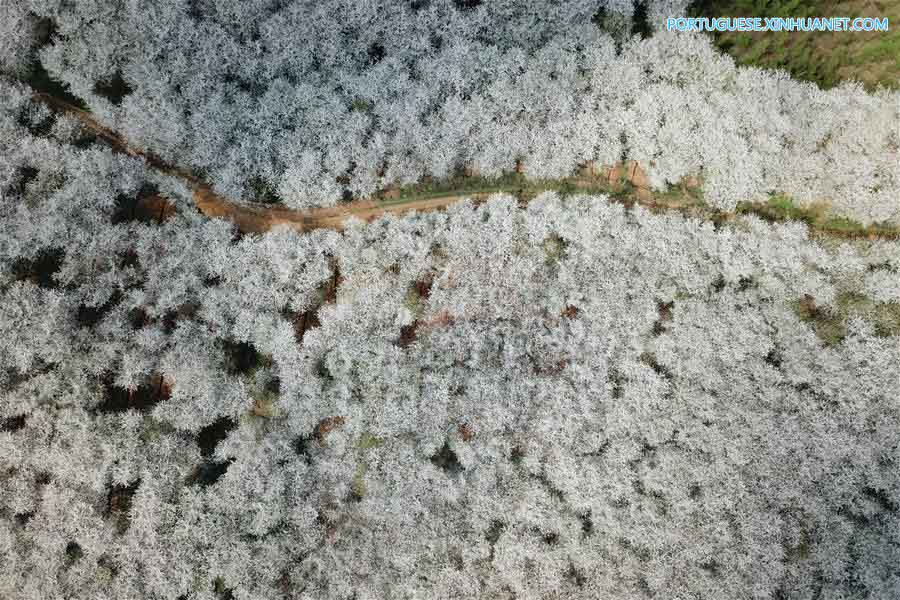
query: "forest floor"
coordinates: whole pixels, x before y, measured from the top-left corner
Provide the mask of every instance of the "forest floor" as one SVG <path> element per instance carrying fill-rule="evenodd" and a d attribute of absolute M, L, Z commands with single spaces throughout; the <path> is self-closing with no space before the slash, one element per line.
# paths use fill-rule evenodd
<path fill-rule="evenodd" d="M 888 18 L 891 26 L 888 32 L 726 32 L 713 36 L 718 47 L 735 58 L 740 64 L 787 70 L 793 78 L 811 81 L 826 89 L 848 80 L 859 80 L 871 91 L 880 86 L 900 90 L 900 2 L 892 0 L 706 0 L 697 3 L 697 16 L 718 17 L 722 16 L 787 17 L 869 17 Z"/>

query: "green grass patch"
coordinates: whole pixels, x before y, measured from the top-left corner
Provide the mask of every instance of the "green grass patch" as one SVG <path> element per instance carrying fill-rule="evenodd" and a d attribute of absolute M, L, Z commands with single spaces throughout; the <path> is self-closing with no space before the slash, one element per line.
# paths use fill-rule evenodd
<path fill-rule="evenodd" d="M 824 212 L 824 208 L 820 206 L 802 207 L 797 206 L 791 198 L 782 194 L 771 195 L 765 202 L 747 202 L 739 204 L 736 210 L 737 214 L 753 214 L 769 222 L 777 222 L 794 220 L 804 222 L 813 225 L 822 220 Z"/>
<path fill-rule="evenodd" d="M 900 336 L 900 303 L 891 302 L 893 303 L 876 303 L 869 318 L 875 328 L 876 335 L 883 337 L 887 337 Z"/>
<path fill-rule="evenodd" d="M 368 432 L 363 432 L 356 444 L 356 448 L 360 451 L 360 461 L 350 483 L 350 498 L 354 501 L 360 501 L 365 497 L 367 489 L 365 478 L 369 468 L 366 458 L 364 454 L 368 451 L 382 446 L 386 443 L 385 439 L 376 436 Z"/>
<path fill-rule="evenodd" d="M 405 306 L 413 316 L 414 319 L 418 319 L 422 317 L 424 310 L 424 303 L 423 299 L 415 286 L 411 286 L 407 291 L 404 301 Z"/>
<path fill-rule="evenodd" d="M 772 209 L 785 212 L 791 212 L 797 210 L 791 199 L 783 195 L 775 195 L 768 200 L 768 204 Z"/>
<path fill-rule="evenodd" d="M 887 223 L 865 225 L 847 217 L 830 215 L 826 204 L 818 203 L 802 207 L 795 204 L 791 198 L 782 194 L 772 195 L 766 202 L 747 202 L 739 204 L 736 210 L 736 214 L 753 214 L 769 222 L 802 221 L 810 225 L 813 229 L 832 234 L 861 237 L 873 236 L 888 237 L 900 236 L 900 228 Z"/>
<path fill-rule="evenodd" d="M 859 223 L 851 219 L 844 217 L 829 217 L 823 221 L 822 225 L 826 228 L 839 231 L 856 232 L 864 231 L 866 227 Z"/>
<path fill-rule="evenodd" d="M 847 335 L 849 320 L 853 317 L 861 318 L 873 326 L 876 336 L 883 337 L 900 336 L 900 303 L 890 302 L 877 302 L 865 295 L 858 292 L 845 292 L 838 293 L 833 307 L 820 307 L 810 295 L 792 303 L 792 307 L 799 318 L 812 326 L 816 334 L 826 346 L 837 346 Z"/>
<path fill-rule="evenodd" d="M 365 463 L 360 463 L 351 481 L 350 489 L 351 491 L 351 498 L 356 501 L 360 501 L 365 497 L 366 491 L 365 477 L 368 467 Z"/>
<path fill-rule="evenodd" d="M 893 60 L 900 68 L 900 35 L 887 36 L 879 42 L 870 44 L 860 51 L 857 58 L 863 61 L 876 61 L 886 59 Z"/>
<path fill-rule="evenodd" d="M 376 436 L 368 432 L 364 432 L 360 437 L 356 445 L 359 449 L 364 451 L 379 447 L 385 443 L 384 439 Z"/>
<path fill-rule="evenodd" d="M 546 256 L 546 263 L 549 265 L 553 265 L 559 262 L 565 258 L 567 253 L 567 242 L 559 236 L 555 234 L 551 234 L 548 238 L 545 239 L 542 245 L 542 248 Z"/>
<path fill-rule="evenodd" d="M 351 112 L 356 112 L 367 113 L 371 112 L 374 107 L 374 105 L 370 102 L 360 98 L 356 98 L 351 102 L 350 109 Z"/>
<path fill-rule="evenodd" d="M 824 345 L 831 347 L 838 345 L 846 336 L 847 332 L 845 320 L 838 312 L 817 306 L 814 298 L 808 296 L 794 302 L 792 307 L 799 318 L 803 321 L 811 325 L 815 333 Z"/>
<path fill-rule="evenodd" d="M 870 90 L 882 86 L 900 90 L 900 29 L 895 26 L 886 32 L 729 32 L 711 34 L 717 46 L 732 56 L 741 64 L 769 68 L 785 69 L 793 78 L 811 81 L 826 89 L 848 80 L 859 80 Z M 846 17 L 887 17 L 892 26 L 900 21 L 900 3 L 894 2 L 873 3 L 867 0 L 701 0 L 693 3 L 692 15 L 711 17 L 791 17 L 795 18 L 839 16 Z"/>
<path fill-rule="evenodd" d="M 852 316 L 859 316 L 874 326 L 876 336 L 883 337 L 900 336 L 900 303 L 890 302 L 877 302 L 865 295 L 857 292 L 848 292 L 838 295 L 836 302 L 839 314 L 846 319 Z"/>

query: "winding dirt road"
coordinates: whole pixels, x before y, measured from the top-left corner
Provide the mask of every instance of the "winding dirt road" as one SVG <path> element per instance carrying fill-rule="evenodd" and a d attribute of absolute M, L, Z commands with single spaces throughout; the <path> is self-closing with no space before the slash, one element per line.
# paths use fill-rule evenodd
<path fill-rule="evenodd" d="M 102 124 L 89 113 L 50 94 L 35 92 L 32 97 L 58 113 L 74 117 L 86 129 L 117 152 L 144 159 L 148 165 L 158 171 L 181 180 L 193 191 L 193 199 L 198 209 L 207 217 L 229 219 L 243 233 L 262 233 L 277 225 L 286 225 L 298 231 L 307 231 L 319 228 L 341 230 L 351 216 L 368 222 L 383 215 L 438 210 L 466 199 L 479 201 L 497 192 L 517 193 L 515 189 L 472 190 L 449 192 L 445 195 L 411 196 L 400 201 L 358 200 L 333 207 L 298 210 L 258 203 L 240 203 L 215 193 L 211 186 L 189 171 L 170 164 L 151 152 L 132 146 L 121 135 Z M 724 213 L 692 200 L 687 193 L 683 199 L 651 192 L 646 174 L 637 162 L 630 162 L 595 169 L 590 164 L 585 166 L 583 175 L 560 181 L 576 188 L 590 189 L 605 185 L 613 189 L 627 183 L 631 193 L 613 195 L 610 200 L 630 206 L 637 204 L 653 210 L 672 210 L 699 216 L 717 222 L 731 221 L 737 216 L 733 213 Z M 900 239 L 900 229 L 879 227 L 855 228 L 835 227 L 813 221 L 808 224 L 812 233 L 847 239 Z M 771 220 L 779 220 L 762 204 L 748 210 Z M 695 189 L 701 184 L 696 179 L 690 178 L 683 185 L 683 189 Z"/>

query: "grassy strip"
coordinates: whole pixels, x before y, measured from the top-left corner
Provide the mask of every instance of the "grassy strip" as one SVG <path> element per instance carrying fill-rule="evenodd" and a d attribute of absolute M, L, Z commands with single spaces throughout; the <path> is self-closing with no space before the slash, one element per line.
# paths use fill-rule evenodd
<path fill-rule="evenodd" d="M 480 176 L 456 176 L 444 180 L 432 181 L 382 191 L 376 194 L 374 199 L 378 207 L 389 207 L 445 197 L 479 196 L 498 193 L 507 193 L 523 200 L 530 200 L 542 193 L 552 191 L 564 197 L 576 195 L 592 195 L 603 194 L 620 201 L 634 203 L 635 188 L 626 181 L 613 184 L 600 177 L 576 176 L 551 180 L 530 180 L 520 173 L 508 173 L 498 178 L 492 179 Z M 701 203 L 699 190 L 687 190 L 676 186 L 662 193 L 654 193 L 654 205 L 669 202 L 683 205 L 686 197 L 692 205 Z"/>
<path fill-rule="evenodd" d="M 383 190 L 376 195 L 376 202 L 381 206 L 389 206 L 414 201 L 431 199 L 446 196 L 463 196 L 469 194 L 475 194 L 531 191 L 535 193 L 549 189 L 547 182 L 528 181 L 523 175 L 516 173 L 509 173 L 494 179 L 478 176 L 470 176 L 456 175 L 445 179 L 437 180 L 427 179 L 421 183 Z"/>
<path fill-rule="evenodd" d="M 717 210 L 704 202 L 701 189 L 682 186 L 672 186 L 663 192 L 651 192 L 647 190 L 638 190 L 626 182 L 611 184 L 602 178 L 582 176 L 553 180 L 530 181 L 521 174 L 511 173 L 500 178 L 490 179 L 478 176 L 468 177 L 457 176 L 442 181 L 423 183 L 386 191 L 376 196 L 376 205 L 380 208 L 394 207 L 444 197 L 481 196 L 496 193 L 509 193 L 523 200 L 529 200 L 543 192 L 552 191 L 564 197 L 581 194 L 609 196 L 611 200 L 628 205 L 640 204 L 654 211 L 678 210 L 719 223 L 727 221 L 735 215 L 753 215 L 772 223 L 798 221 L 806 223 L 812 232 L 846 238 L 880 239 L 900 239 L 900 227 L 887 224 L 864 225 L 849 218 L 831 215 L 826 203 L 815 203 L 801 207 L 785 194 L 775 194 L 764 202 L 745 202 L 740 204 L 733 214 Z"/>
<path fill-rule="evenodd" d="M 873 239 L 877 238 L 900 239 L 900 228 L 886 223 L 880 224 L 864 225 L 849 218 L 830 215 L 827 205 L 819 203 L 801 207 L 795 204 L 791 198 L 782 194 L 772 195 L 765 203 L 741 203 L 736 210 L 737 214 L 753 214 L 769 222 L 801 221 L 807 223 L 812 231 L 842 237 L 862 238 Z"/>

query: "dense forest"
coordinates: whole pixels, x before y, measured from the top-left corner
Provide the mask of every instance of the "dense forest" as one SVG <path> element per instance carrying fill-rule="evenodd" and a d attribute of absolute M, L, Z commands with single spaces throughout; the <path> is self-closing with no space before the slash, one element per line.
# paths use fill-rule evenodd
<path fill-rule="evenodd" d="M 0 3 L 0 569 L 0 600 L 54 598 L 204 600 L 439 598 L 516 599 L 892 599 L 900 591 L 900 91 L 848 81 L 826 87 L 779 72 L 738 65 L 707 36 L 663 31 L 664 17 L 701 9 L 684 1 L 578 0 L 166 0 L 25 0 Z M 198 197 L 251 211 L 253 223 L 213 210 Z"/>

